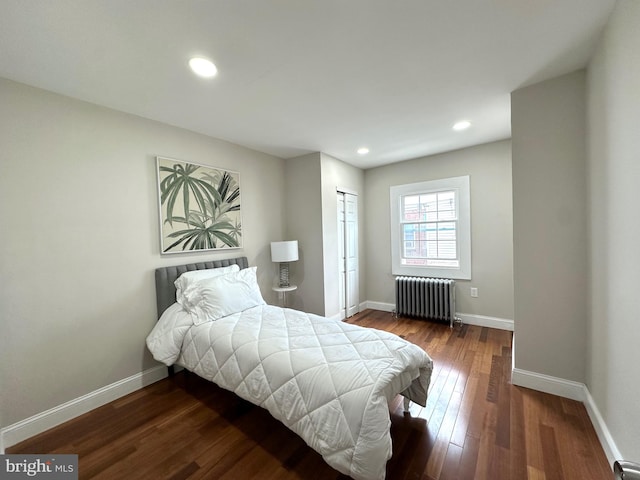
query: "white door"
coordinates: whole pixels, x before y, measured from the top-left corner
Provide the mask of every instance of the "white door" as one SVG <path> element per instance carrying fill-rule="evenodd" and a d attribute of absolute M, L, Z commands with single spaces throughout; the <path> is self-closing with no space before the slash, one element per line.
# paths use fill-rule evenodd
<path fill-rule="evenodd" d="M 339 249 L 340 275 L 339 286 L 341 311 L 345 318 L 353 315 L 359 311 L 359 279 L 358 256 L 358 204 L 356 195 L 339 192 L 338 197 Z"/>
<path fill-rule="evenodd" d="M 345 245 L 345 203 L 344 194 L 338 191 L 337 199 L 338 209 L 337 213 L 338 223 L 338 250 L 339 272 L 339 284 L 338 284 L 340 308 L 340 314 L 341 318 L 346 318 L 346 296 L 346 268 Z"/>

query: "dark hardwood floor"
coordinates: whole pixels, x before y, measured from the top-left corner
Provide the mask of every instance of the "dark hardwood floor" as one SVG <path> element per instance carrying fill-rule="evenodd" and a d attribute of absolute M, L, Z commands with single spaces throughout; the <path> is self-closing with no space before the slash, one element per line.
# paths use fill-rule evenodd
<path fill-rule="evenodd" d="M 387 479 L 461 480 L 474 479 L 500 480 L 507 479 L 553 480 L 557 479 L 604 480 L 612 478 L 611 470 L 583 405 L 578 402 L 510 385 L 511 332 L 466 325 L 452 330 L 445 325 L 426 321 L 394 318 L 389 313 L 368 310 L 348 319 L 351 323 L 391 331 L 423 347 L 433 357 L 435 365 L 426 409 L 412 404 L 410 416 L 403 413 L 401 397 L 397 397 L 390 406 L 392 423 L 393 455 L 387 465 Z M 347 479 L 330 467 L 298 437 L 264 411 L 193 375 L 181 372 L 12 447 L 6 453 L 78 453 L 80 479 Z"/>

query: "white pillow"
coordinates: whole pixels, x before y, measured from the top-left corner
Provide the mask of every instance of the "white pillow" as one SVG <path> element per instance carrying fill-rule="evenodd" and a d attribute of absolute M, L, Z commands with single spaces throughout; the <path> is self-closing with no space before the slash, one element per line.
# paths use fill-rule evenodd
<path fill-rule="evenodd" d="M 183 307 L 192 314 L 193 321 L 197 325 L 207 321 L 212 321 L 266 303 L 262 297 L 256 278 L 256 267 L 250 267 L 238 272 L 201 280 L 197 284 L 197 291 Z"/>
<path fill-rule="evenodd" d="M 178 277 L 174 283 L 176 290 L 176 301 L 182 306 L 186 302 L 185 291 L 196 284 L 200 280 L 208 278 L 212 278 L 230 273 L 239 272 L 240 270 L 239 265 L 235 264 L 229 266 L 216 268 L 189 271 L 182 274 Z"/>

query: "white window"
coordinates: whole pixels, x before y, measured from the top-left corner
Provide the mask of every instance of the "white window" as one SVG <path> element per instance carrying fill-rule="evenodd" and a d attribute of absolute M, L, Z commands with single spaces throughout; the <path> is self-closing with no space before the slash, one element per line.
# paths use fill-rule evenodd
<path fill-rule="evenodd" d="M 391 216 L 392 274 L 397 275 L 427 276 L 460 279 L 471 279 L 470 216 L 469 176 L 451 178 L 390 187 Z"/>

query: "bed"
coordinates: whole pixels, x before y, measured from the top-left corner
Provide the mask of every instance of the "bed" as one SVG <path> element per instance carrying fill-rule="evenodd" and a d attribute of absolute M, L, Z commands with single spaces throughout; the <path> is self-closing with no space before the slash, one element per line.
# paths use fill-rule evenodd
<path fill-rule="evenodd" d="M 387 332 L 358 326 L 295 310 L 268 305 L 263 300 L 257 284 L 255 267 L 250 267 L 246 257 L 156 269 L 157 306 L 160 318 L 147 339 L 147 345 L 155 359 L 170 367 L 179 365 L 263 408 L 297 434 L 333 468 L 357 480 L 381 480 L 385 478 L 386 463 L 392 453 L 390 430 L 389 402 L 399 394 L 420 405 L 425 405 L 433 365 L 428 355 L 419 347 Z"/>

